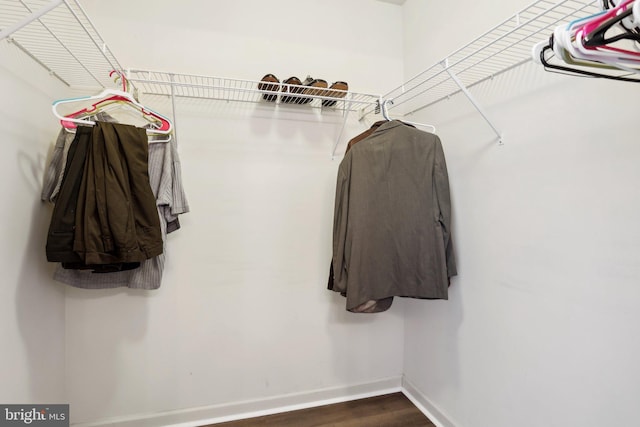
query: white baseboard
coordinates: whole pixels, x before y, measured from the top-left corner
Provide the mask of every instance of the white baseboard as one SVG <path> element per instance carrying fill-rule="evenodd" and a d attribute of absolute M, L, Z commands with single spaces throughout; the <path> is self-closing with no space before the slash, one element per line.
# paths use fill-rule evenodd
<path fill-rule="evenodd" d="M 398 376 L 367 383 L 329 388 L 307 392 L 283 395 L 261 399 L 195 408 L 186 410 L 171 411 L 140 416 L 115 418 L 86 423 L 71 424 L 75 427 L 156 427 L 160 426 L 189 427 L 218 423 L 297 410 L 360 399 L 403 391 L 402 386 L 402 377 Z"/>
<path fill-rule="evenodd" d="M 458 427 L 455 423 L 432 403 L 421 391 L 405 378 L 403 376 L 402 381 L 402 393 L 422 412 L 438 427 Z"/>

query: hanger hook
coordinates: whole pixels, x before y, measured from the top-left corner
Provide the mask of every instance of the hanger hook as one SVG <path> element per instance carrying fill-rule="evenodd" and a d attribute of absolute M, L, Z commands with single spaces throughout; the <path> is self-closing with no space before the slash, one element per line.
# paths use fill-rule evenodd
<path fill-rule="evenodd" d="M 387 121 L 391 121 L 390 117 L 389 117 L 387 108 L 387 104 L 389 104 L 393 105 L 393 100 L 389 99 L 386 99 L 382 102 L 381 107 L 381 111 L 382 115 Z"/>
<path fill-rule="evenodd" d="M 118 80 L 121 80 L 122 84 L 122 91 L 124 92 L 128 92 L 128 82 L 126 78 L 122 72 L 117 70 L 112 70 L 109 74 L 110 77 L 113 77 L 113 74 L 117 74 L 117 75 L 114 80 L 114 82 L 118 82 Z"/>

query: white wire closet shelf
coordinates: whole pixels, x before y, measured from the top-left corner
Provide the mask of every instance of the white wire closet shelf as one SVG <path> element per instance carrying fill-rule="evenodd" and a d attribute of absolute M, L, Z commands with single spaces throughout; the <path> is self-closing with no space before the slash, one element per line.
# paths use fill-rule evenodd
<path fill-rule="evenodd" d="M 287 84 L 279 82 L 269 82 L 198 75 L 134 69 L 127 69 L 126 74 L 127 79 L 135 84 L 137 89 L 144 94 L 165 96 L 170 97 L 174 113 L 176 108 L 175 103 L 176 98 L 204 99 L 231 102 L 280 105 L 292 105 L 301 110 L 324 109 L 341 111 L 343 115 L 342 124 L 331 154 L 335 159 L 335 152 L 343 134 L 349 113 L 357 110 L 361 115 L 365 108 L 377 105 L 381 99 L 379 95 L 366 94 L 343 90 Z"/>
<path fill-rule="evenodd" d="M 129 70 L 127 74 L 130 81 L 138 84 L 144 93 L 170 96 L 172 101 L 179 97 L 285 105 L 304 104 L 304 108 L 333 109 L 344 113 L 343 129 L 349 112 L 358 111 L 361 117 L 378 113 L 381 101 L 390 100 L 387 107 L 405 117 L 427 108 L 460 92 L 464 93 L 502 141 L 502 135 L 470 93 L 469 88 L 531 60 L 532 46 L 548 37 L 556 26 L 600 11 L 597 0 L 538 0 L 383 96 L 345 91 L 272 83 L 268 87 L 258 80 L 246 80 L 143 70 Z M 0 41 L 6 39 L 67 85 L 75 87 L 109 87 L 114 85 L 108 71 L 123 69 L 100 35 L 77 0 L 0 0 Z"/>
<path fill-rule="evenodd" d="M 392 100 L 389 110 L 395 109 L 400 114 L 407 116 L 429 107 L 462 91 L 474 105 L 501 139 L 502 136 L 467 89 L 532 60 L 531 49 L 539 41 L 547 39 L 555 27 L 563 23 L 595 13 L 600 10 L 596 0 L 566 0 L 560 1 L 540 0 L 534 2 L 520 11 L 396 88 L 383 95 L 382 98 Z M 363 115 L 378 113 L 374 108 L 367 108 Z"/>
<path fill-rule="evenodd" d="M 374 106 L 381 99 L 379 95 L 367 94 L 328 88 L 315 88 L 308 86 L 294 85 L 282 83 L 258 81 L 209 76 L 132 69 L 126 71 L 126 76 L 141 92 L 146 94 L 240 102 L 293 105 L 304 105 L 311 108 L 326 108 L 350 111 L 360 111 L 369 106 Z"/>
<path fill-rule="evenodd" d="M 7 41 L 48 71 L 50 75 L 70 87 L 79 88 L 107 88 L 115 86 L 111 71 L 120 71 L 124 69 L 106 44 L 80 4 L 77 0 L 0 0 L 0 42 Z M 175 99 L 179 97 L 286 105 L 300 105 L 300 111 L 317 109 L 341 112 L 343 117 L 340 132 L 333 149 L 333 156 L 344 130 L 349 112 L 356 111 L 363 112 L 364 108 L 378 104 L 380 96 L 330 88 L 322 89 L 279 83 L 271 83 L 267 86 L 261 86 L 265 82 L 236 79 L 140 70 L 128 70 L 130 89 L 135 94 L 140 90 L 148 94 L 171 96 L 174 128 L 175 128 Z M 134 82 L 139 83 L 141 87 L 135 87 Z"/>
<path fill-rule="evenodd" d="M 123 69 L 120 65 L 77 0 L 0 0 L 0 41 L 6 39 L 38 63 L 64 84 L 74 87 L 113 87 L 113 81 L 109 75 L 109 71 Z"/>

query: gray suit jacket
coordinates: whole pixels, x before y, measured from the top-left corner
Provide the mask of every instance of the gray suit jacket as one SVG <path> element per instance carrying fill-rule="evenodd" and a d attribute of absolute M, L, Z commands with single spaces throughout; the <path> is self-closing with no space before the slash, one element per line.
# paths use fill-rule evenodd
<path fill-rule="evenodd" d="M 348 311 L 365 302 L 395 296 L 438 299 L 447 299 L 449 278 L 457 274 L 451 238 L 451 210 L 447 170 L 441 142 L 437 136 L 414 128 L 395 120 L 380 126 L 371 136 L 355 145 L 346 154 L 339 167 L 334 212 L 333 249 L 334 291 L 346 293 Z"/>

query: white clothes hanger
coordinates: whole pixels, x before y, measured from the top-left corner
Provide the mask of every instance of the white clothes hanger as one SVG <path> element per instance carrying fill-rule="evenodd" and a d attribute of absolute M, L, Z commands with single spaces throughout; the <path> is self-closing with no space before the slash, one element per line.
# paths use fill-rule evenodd
<path fill-rule="evenodd" d="M 623 49 L 605 46 L 589 47 L 584 43 L 587 36 L 583 22 L 579 22 L 578 25 L 570 25 L 564 33 L 565 38 L 563 44 L 567 46 L 574 57 L 589 60 L 596 62 L 603 62 L 617 67 L 620 63 L 635 65 L 640 64 L 640 53 L 635 42 L 631 45 L 634 50 Z M 609 16 L 613 13 L 619 16 L 624 12 L 628 12 L 632 11 L 632 6 L 638 1 L 629 0 L 622 2 L 613 9 L 605 11 Z M 625 31 L 627 31 L 623 23 L 629 24 L 629 17 L 622 19 L 618 24 Z M 595 14 L 586 21 L 599 19 L 602 14 Z"/>
<path fill-rule="evenodd" d="M 147 107 L 140 103 L 127 91 L 108 88 L 96 95 L 63 99 L 57 100 L 53 102 L 52 107 L 53 114 L 58 118 L 66 129 L 72 129 L 81 124 L 90 126 L 95 125 L 95 121 L 81 117 L 91 115 L 99 112 L 101 107 L 108 105 L 119 104 L 131 107 L 140 112 L 145 119 L 151 124 L 152 128 L 147 129 L 147 135 L 168 135 L 167 139 L 155 139 L 150 142 L 167 142 L 171 140 L 171 134 L 173 129 L 173 125 L 170 119 L 163 115 Z M 70 114 L 64 115 L 57 110 L 60 105 L 82 102 L 91 100 L 96 100 L 98 101 L 90 106 Z M 111 75 L 117 73 L 122 80 L 124 90 L 126 87 L 126 80 L 119 72 L 112 71 Z"/>
<path fill-rule="evenodd" d="M 393 104 L 393 100 L 387 99 L 380 103 L 380 107 L 381 113 L 385 120 L 392 121 L 388 114 L 387 105 L 389 103 Z M 419 127 L 426 127 L 431 128 L 431 133 L 436 133 L 436 126 L 429 124 L 425 124 L 408 121 L 402 119 L 401 122 L 411 125 Z"/>
<path fill-rule="evenodd" d="M 115 102 L 123 101 L 136 107 L 142 113 L 161 120 L 165 126 L 152 130 L 154 133 L 169 134 L 172 130 L 172 125 L 170 120 L 166 117 L 152 110 L 136 101 L 129 93 L 114 89 L 105 89 L 99 94 L 91 96 L 80 97 L 63 99 L 54 101 L 52 105 L 52 110 L 55 116 L 63 122 L 73 123 L 77 124 L 94 125 L 95 121 L 72 117 L 77 114 L 96 112 L 99 107 L 95 104 L 71 115 L 63 115 L 58 110 L 58 106 L 66 104 L 94 100 L 107 101 L 111 100 Z"/>
<path fill-rule="evenodd" d="M 632 8 L 630 6 L 640 7 L 640 0 L 623 0 L 616 2 L 610 1 L 614 8 L 606 9 L 602 1 L 601 6 L 604 10 L 590 16 L 577 19 L 566 25 L 560 25 L 553 30 L 552 44 L 543 41 L 535 45 L 532 50 L 532 54 L 535 61 L 541 64 L 540 52 L 547 46 L 552 49 L 556 57 L 568 64 L 587 67 L 620 69 L 632 73 L 640 73 L 640 52 L 605 46 L 589 46 L 585 45 L 586 35 L 585 26 L 590 21 L 599 19 L 606 14 L 610 16 L 614 13 L 619 14 Z M 633 19 L 625 18 L 628 27 L 632 25 Z M 638 48 L 635 42 L 632 47 Z M 626 22 L 622 19 L 620 23 Z"/>

